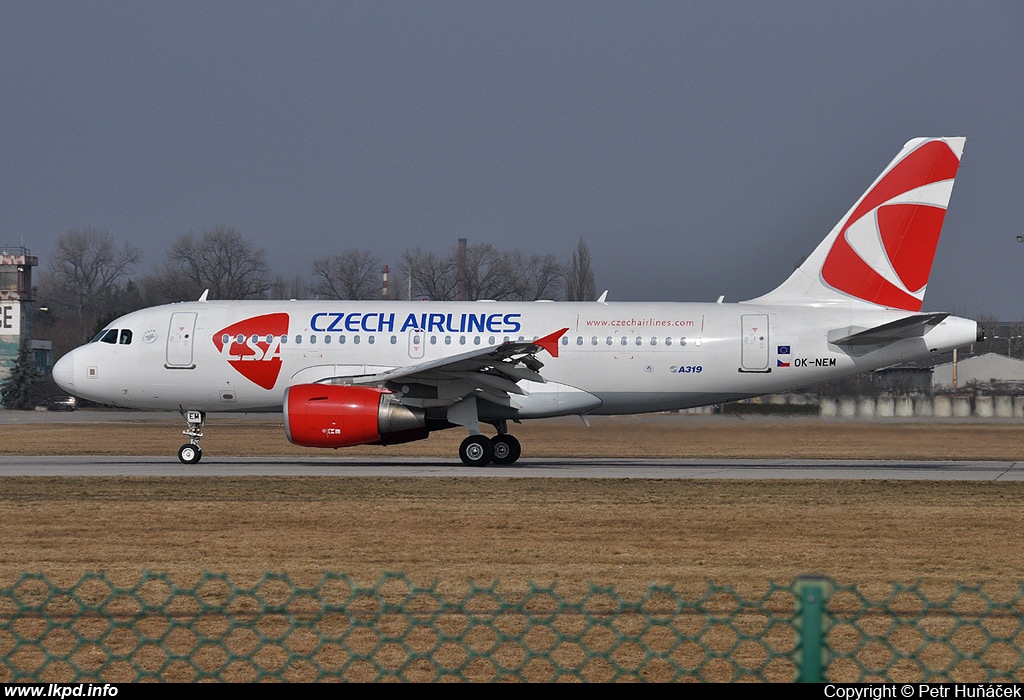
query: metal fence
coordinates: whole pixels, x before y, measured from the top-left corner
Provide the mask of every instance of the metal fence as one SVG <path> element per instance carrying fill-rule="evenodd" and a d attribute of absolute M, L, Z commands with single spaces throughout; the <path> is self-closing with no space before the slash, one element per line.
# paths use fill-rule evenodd
<path fill-rule="evenodd" d="M 941 592 L 915 585 L 893 587 L 879 596 L 818 578 L 801 579 L 787 585 L 771 584 L 757 596 L 741 595 L 729 587 L 708 582 L 698 595 L 681 596 L 673 586 L 652 586 L 637 600 L 626 600 L 613 589 L 591 584 L 587 593 L 567 601 L 551 586 L 529 585 L 526 593 L 508 600 L 497 588 L 468 582 L 457 594 L 415 585 L 403 574 L 387 574 L 372 586 L 360 586 L 343 574 L 325 574 L 314 587 L 297 586 L 287 575 L 267 573 L 252 587 L 237 586 L 226 575 L 204 574 L 193 587 L 179 587 L 167 575 L 146 572 L 133 587 L 118 587 L 103 574 L 88 574 L 66 589 L 40 575 L 24 574 L 12 586 L 0 589 L 0 682 L 262 681 L 531 681 L 818 681 L 967 682 L 1023 680 L 1024 590 L 1021 584 L 999 590 L 956 584 Z"/>

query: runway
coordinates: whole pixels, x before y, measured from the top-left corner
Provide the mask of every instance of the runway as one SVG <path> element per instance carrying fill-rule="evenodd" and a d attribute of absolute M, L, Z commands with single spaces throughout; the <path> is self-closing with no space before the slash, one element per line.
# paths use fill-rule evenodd
<path fill-rule="evenodd" d="M 328 477 L 436 477 L 602 479 L 788 479 L 1014 481 L 1024 480 L 1024 462 L 988 461 L 808 460 L 741 460 L 576 458 L 570 459 L 523 459 L 512 467 L 471 468 L 454 461 L 435 458 L 399 458 L 377 459 L 333 457 L 300 459 L 288 458 L 204 458 L 198 465 L 184 465 L 172 457 L 105 456 L 23 457 L 0 456 L 0 477 L 26 476 L 159 477 L 323 476 Z"/>
<path fill-rule="evenodd" d="M 1024 461 L 997 461 L 898 459 L 752 459 L 731 457 L 713 458 L 574 457 L 558 458 L 525 456 L 513 466 L 476 468 L 463 466 L 456 457 L 345 456 L 337 451 L 324 452 L 312 450 L 309 457 L 225 457 L 209 452 L 198 465 L 182 465 L 173 454 L 154 456 L 0 456 L 0 476 L 209 477 L 274 476 L 500 478 L 622 479 L 792 479 L 1011 481 L 1024 480 Z M 135 411 L 81 410 L 69 413 L 0 411 L 0 426 L 24 424 L 93 424 L 133 422 L 166 424 L 168 432 L 180 432 L 181 418 L 176 413 Z M 228 421 L 266 421 L 269 414 L 211 414 L 209 423 L 217 427 Z M 677 415 L 652 414 L 633 418 L 638 429 L 681 421 Z M 685 419 L 688 423 L 699 419 L 713 426 L 733 419 L 716 416 Z M 763 421 L 749 418 L 737 423 L 738 428 L 760 425 Z M 548 423 L 561 420 L 573 429 L 579 429 L 573 419 L 554 419 Z M 777 424 L 789 428 L 794 423 L 783 420 Z"/>

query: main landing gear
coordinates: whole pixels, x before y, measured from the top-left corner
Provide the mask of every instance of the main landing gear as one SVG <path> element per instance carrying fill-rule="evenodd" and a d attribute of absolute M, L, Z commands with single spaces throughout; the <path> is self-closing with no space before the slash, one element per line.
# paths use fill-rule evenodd
<path fill-rule="evenodd" d="M 203 435 L 202 431 L 205 415 L 200 411 L 189 410 L 181 412 L 187 423 L 187 429 L 183 431 L 183 434 L 189 437 L 189 443 L 182 445 L 178 451 L 178 457 L 181 462 L 187 464 L 195 464 L 199 462 L 202 456 L 202 451 L 199 445 L 199 441 Z"/>
<path fill-rule="evenodd" d="M 514 436 L 504 433 L 491 438 L 478 434 L 468 436 L 461 444 L 459 450 L 459 456 L 463 463 L 468 466 L 480 467 L 493 463 L 500 465 L 510 465 L 517 461 L 521 454 L 521 444 Z"/>

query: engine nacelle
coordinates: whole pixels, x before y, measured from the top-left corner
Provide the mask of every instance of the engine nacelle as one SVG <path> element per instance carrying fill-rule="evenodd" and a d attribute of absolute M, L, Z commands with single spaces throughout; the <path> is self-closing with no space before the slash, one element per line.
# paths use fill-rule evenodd
<path fill-rule="evenodd" d="M 334 448 L 367 444 L 393 444 L 427 438 L 423 410 L 403 406 L 386 390 L 373 388 L 323 384 L 303 384 L 289 387 L 284 396 L 284 416 L 286 433 L 290 442 L 301 446 Z"/>

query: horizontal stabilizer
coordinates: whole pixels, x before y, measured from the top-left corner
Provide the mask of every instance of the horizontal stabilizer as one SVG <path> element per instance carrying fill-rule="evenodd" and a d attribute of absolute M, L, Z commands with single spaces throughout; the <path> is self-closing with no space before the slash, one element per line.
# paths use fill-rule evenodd
<path fill-rule="evenodd" d="M 882 345 L 904 339 L 922 336 L 949 316 L 949 313 L 934 313 L 908 316 L 898 320 L 867 329 L 856 327 L 850 327 L 829 331 L 828 336 L 829 343 L 837 345 L 856 346 L 865 346 Z"/>

